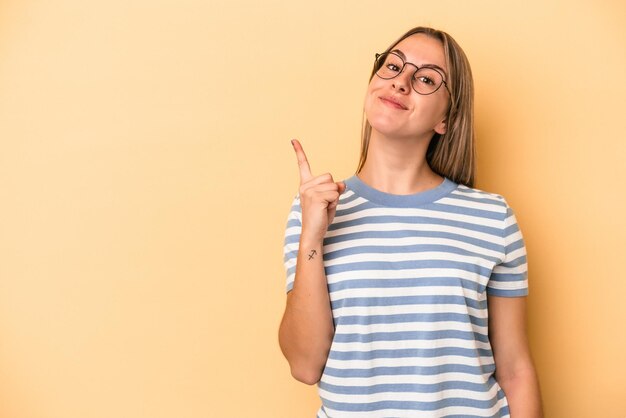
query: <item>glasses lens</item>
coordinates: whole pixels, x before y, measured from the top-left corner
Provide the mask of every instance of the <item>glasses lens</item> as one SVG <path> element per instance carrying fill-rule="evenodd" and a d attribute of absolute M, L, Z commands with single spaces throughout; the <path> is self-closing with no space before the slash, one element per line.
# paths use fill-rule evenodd
<path fill-rule="evenodd" d="M 425 95 L 431 94 L 437 91 L 441 86 L 443 82 L 443 77 L 441 73 L 434 68 L 423 67 L 415 72 L 412 82 L 413 89 L 420 94 Z M 402 71 L 405 65 L 404 61 L 400 56 L 390 52 L 379 55 L 376 61 L 376 75 L 381 78 L 386 79 L 391 79 L 399 75 Z"/>
<path fill-rule="evenodd" d="M 384 79 L 390 79 L 396 77 L 402 70 L 404 65 L 404 61 L 398 55 L 391 53 L 385 53 L 380 55 L 377 59 L 377 69 L 376 75 Z"/>
<path fill-rule="evenodd" d="M 437 70 L 430 68 L 420 68 L 415 74 L 412 81 L 413 88 L 419 93 L 425 95 L 434 93 L 441 85 L 443 81 L 443 77 Z"/>

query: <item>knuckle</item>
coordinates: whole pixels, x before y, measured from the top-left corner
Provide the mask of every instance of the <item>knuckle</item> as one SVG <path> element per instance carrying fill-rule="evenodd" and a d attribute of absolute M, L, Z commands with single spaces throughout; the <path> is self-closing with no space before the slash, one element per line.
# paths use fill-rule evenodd
<path fill-rule="evenodd" d="M 332 182 L 333 180 L 332 175 L 329 173 L 325 173 L 321 175 L 320 174 L 320 178 L 326 181 L 327 182 Z"/>

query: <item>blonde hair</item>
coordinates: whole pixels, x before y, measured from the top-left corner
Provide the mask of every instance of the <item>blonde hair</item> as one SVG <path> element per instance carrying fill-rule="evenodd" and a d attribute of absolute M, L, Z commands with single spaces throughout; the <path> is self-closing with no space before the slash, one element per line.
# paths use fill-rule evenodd
<path fill-rule="evenodd" d="M 448 33 L 427 27 L 417 27 L 408 31 L 390 46 L 385 52 L 391 51 L 399 42 L 408 37 L 417 34 L 423 34 L 438 40 L 442 43 L 448 71 L 447 85 L 449 89 L 451 101 L 446 117 L 446 131 L 443 135 L 435 133 L 430 141 L 426 156 L 427 163 L 434 172 L 455 182 L 473 188 L 475 177 L 475 154 L 473 100 L 474 93 L 471 69 L 465 53 L 454 39 Z M 364 116 L 359 164 L 356 173 L 360 172 L 366 160 L 370 136 L 372 127 Z M 378 69 L 375 65 L 370 77 L 370 81 Z"/>

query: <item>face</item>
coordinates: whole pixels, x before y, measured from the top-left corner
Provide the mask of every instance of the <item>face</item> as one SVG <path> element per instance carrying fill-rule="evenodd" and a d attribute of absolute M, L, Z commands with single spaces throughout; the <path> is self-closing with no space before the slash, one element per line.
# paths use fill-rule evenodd
<path fill-rule="evenodd" d="M 447 89 L 442 85 L 435 93 L 428 95 L 420 95 L 412 87 L 412 78 L 416 68 L 411 65 L 406 65 L 403 71 L 393 79 L 383 79 L 374 75 L 367 89 L 364 108 L 367 119 L 372 127 L 372 135 L 379 134 L 389 137 L 420 139 L 430 140 L 434 133 L 444 134 L 446 129 L 445 118 L 450 99 Z M 435 65 L 443 69 L 444 81 L 449 79 L 443 47 L 440 41 L 423 34 L 414 34 L 400 42 L 391 49 L 404 57 L 405 62 L 421 67 L 425 65 Z"/>

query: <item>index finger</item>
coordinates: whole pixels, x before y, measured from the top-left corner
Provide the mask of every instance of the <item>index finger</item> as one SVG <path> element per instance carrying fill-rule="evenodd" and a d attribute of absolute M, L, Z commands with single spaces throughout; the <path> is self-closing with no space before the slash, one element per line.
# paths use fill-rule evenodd
<path fill-rule="evenodd" d="M 307 181 L 313 177 L 311 173 L 310 167 L 307 158 L 301 145 L 298 140 L 294 139 L 291 141 L 294 148 L 298 162 L 300 175 L 300 182 L 301 184 Z"/>

